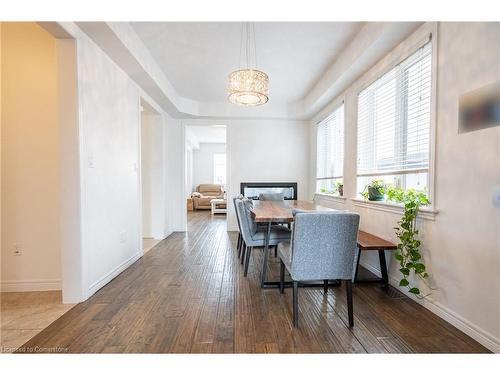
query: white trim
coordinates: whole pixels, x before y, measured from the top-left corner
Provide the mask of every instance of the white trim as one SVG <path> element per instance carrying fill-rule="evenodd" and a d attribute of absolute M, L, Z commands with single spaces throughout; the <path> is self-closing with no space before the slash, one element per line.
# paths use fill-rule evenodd
<path fill-rule="evenodd" d="M 91 285 L 89 287 L 87 291 L 85 299 L 89 298 L 100 289 L 108 283 L 126 269 L 136 261 L 143 256 L 142 251 L 134 255 L 127 260 L 123 262 Z"/>
<path fill-rule="evenodd" d="M 440 303 L 435 301 L 428 297 L 421 299 L 408 292 L 407 288 L 399 286 L 399 279 L 393 276 L 389 276 L 389 281 L 390 285 L 397 289 L 405 295 L 435 314 L 487 348 L 495 353 L 500 353 L 500 339 L 495 337 L 473 323 L 462 317 Z M 380 270 L 372 265 L 362 261 L 360 261 L 360 265 L 376 275 L 380 277 Z"/>
<path fill-rule="evenodd" d="M 437 104 L 438 98 L 437 91 L 438 87 L 437 87 L 439 67 L 439 63 L 438 59 L 439 53 L 439 47 L 438 43 L 439 37 L 439 23 L 436 22 L 431 24 L 431 33 L 432 37 L 431 41 L 432 45 L 431 80 L 431 108 L 430 117 L 429 160 L 428 183 L 427 189 L 429 198 L 431 203 L 430 207 L 435 210 L 436 206 L 436 197 L 435 190 L 436 161 L 437 117 Z"/>
<path fill-rule="evenodd" d="M 61 279 L 37 279 L 33 280 L 9 280 L 1 281 L 1 292 L 18 292 L 41 291 L 45 291 L 62 290 L 62 283 Z"/>
<path fill-rule="evenodd" d="M 321 200 L 330 201 L 335 203 L 346 204 L 346 202 L 347 198 L 343 196 L 337 196 L 328 194 L 320 193 L 315 193 L 314 196 L 314 201 L 317 198 Z"/>
<path fill-rule="evenodd" d="M 364 199 L 356 198 L 351 198 L 352 203 L 353 202 L 354 206 L 372 209 L 401 215 L 404 213 L 404 206 L 400 204 L 393 203 L 385 201 L 369 201 Z M 434 221 L 436 215 L 440 212 L 436 209 L 423 207 L 419 209 L 417 217 L 423 219 Z"/>

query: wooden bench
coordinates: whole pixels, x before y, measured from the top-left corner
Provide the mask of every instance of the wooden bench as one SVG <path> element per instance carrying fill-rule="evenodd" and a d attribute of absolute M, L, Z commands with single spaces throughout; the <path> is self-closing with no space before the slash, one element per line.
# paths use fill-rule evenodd
<path fill-rule="evenodd" d="M 358 231 L 358 238 L 357 240 L 358 248 L 356 266 L 353 282 L 361 283 L 362 282 L 381 282 L 384 287 L 388 287 L 388 274 L 385 253 L 386 250 L 393 250 L 397 249 L 397 245 L 394 244 L 381 238 L 363 231 Z M 364 251 L 378 251 L 381 272 L 382 278 L 360 279 L 357 277 L 361 252 Z"/>

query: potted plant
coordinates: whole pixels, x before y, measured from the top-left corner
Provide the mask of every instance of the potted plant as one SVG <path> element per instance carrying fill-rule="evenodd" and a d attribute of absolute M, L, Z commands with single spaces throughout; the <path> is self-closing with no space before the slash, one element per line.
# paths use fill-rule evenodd
<path fill-rule="evenodd" d="M 361 194 L 364 198 L 369 200 L 372 201 L 382 201 L 384 198 L 386 191 L 387 187 L 386 183 L 382 180 L 373 180 L 367 185 L 365 187 L 362 193 Z"/>
<path fill-rule="evenodd" d="M 338 191 L 339 195 L 339 196 L 343 196 L 343 182 L 337 182 L 336 185 L 336 190 Z"/>
<path fill-rule="evenodd" d="M 320 193 L 327 194 L 334 194 L 334 191 L 329 190 L 325 188 L 321 188 L 320 191 Z"/>
<path fill-rule="evenodd" d="M 395 256 L 400 265 L 400 271 L 402 275 L 399 285 L 408 288 L 410 293 L 414 294 L 422 298 L 420 289 L 411 285 L 408 279 L 412 270 L 414 275 L 424 280 L 428 275 L 420 253 L 420 247 L 421 243 L 417 237 L 419 232 L 416 226 L 416 220 L 419 209 L 422 206 L 428 205 L 430 202 L 425 191 L 420 191 L 412 189 L 407 190 L 403 190 L 399 188 L 389 187 L 387 191 L 388 200 L 404 204 L 404 213 L 402 218 L 398 222 L 399 226 L 394 228 L 396 230 L 396 234 L 400 241 Z"/>

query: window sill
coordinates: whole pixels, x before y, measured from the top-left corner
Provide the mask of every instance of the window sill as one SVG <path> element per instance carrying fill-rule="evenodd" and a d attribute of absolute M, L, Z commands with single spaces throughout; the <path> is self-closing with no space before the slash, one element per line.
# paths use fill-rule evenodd
<path fill-rule="evenodd" d="M 404 207 L 399 204 L 382 201 L 369 201 L 364 199 L 356 198 L 351 198 L 351 200 L 355 206 L 373 209 L 385 212 L 388 212 L 397 214 L 402 215 L 404 211 Z M 436 210 L 430 207 L 421 207 L 419 211 L 417 218 L 433 221 L 435 220 L 435 216 L 438 214 L 438 210 Z"/>
<path fill-rule="evenodd" d="M 346 202 L 346 197 L 342 196 L 338 196 L 329 194 L 319 193 L 315 193 L 315 198 L 318 198 L 323 200 L 330 201 L 336 203 L 345 204 Z"/>

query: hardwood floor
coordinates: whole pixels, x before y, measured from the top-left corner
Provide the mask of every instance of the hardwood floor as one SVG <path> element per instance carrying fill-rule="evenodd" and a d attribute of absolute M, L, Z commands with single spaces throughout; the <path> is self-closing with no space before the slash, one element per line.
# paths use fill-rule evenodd
<path fill-rule="evenodd" d="M 262 251 L 254 250 L 248 275 L 245 279 L 235 250 L 236 234 L 226 232 L 225 217 L 211 216 L 209 212 L 189 212 L 188 233 L 175 233 L 157 245 L 142 258 L 85 302 L 76 306 L 24 345 L 20 351 L 27 351 L 36 346 L 46 348 L 61 348 L 68 352 L 84 353 L 107 352 L 198 353 L 405 353 L 418 352 L 471 353 L 488 352 L 485 348 L 432 313 L 392 289 L 387 294 L 378 285 L 360 284 L 354 286 L 354 328 L 348 329 L 347 312 L 344 288 L 332 287 L 326 296 L 321 289 L 300 289 L 299 308 L 300 312 L 299 329 L 293 329 L 291 319 L 291 290 L 287 289 L 284 295 L 273 289 L 261 290 L 259 280 Z M 270 278 L 278 278 L 279 268 L 277 260 L 272 256 Z"/>

